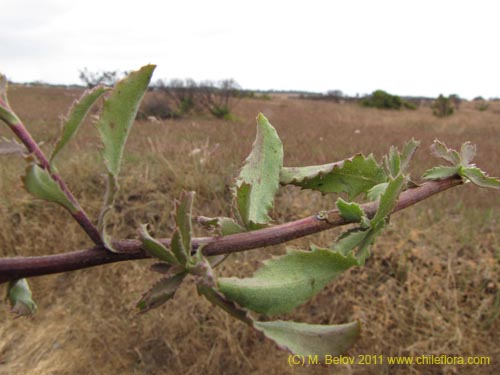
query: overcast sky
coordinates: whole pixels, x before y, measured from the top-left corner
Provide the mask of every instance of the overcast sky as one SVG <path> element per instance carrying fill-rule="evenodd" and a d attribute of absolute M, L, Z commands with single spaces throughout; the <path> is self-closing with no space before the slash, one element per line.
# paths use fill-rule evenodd
<path fill-rule="evenodd" d="M 495 0 L 454 1 L 442 0 L 399 1 L 395 0 L 338 1 L 210 0 L 139 1 L 75 0 L 0 0 L 0 71 L 16 82 L 40 80 L 51 83 L 79 83 L 78 72 L 86 67 L 90 70 L 132 70 L 148 63 L 158 64 L 153 80 L 160 78 L 192 78 L 196 80 L 233 78 L 244 88 L 320 91 L 338 89 L 350 95 L 369 93 L 377 89 L 383 89 L 395 94 L 433 96 L 455 93 L 469 99 L 479 95 L 486 97 L 500 97 L 500 2 Z"/>

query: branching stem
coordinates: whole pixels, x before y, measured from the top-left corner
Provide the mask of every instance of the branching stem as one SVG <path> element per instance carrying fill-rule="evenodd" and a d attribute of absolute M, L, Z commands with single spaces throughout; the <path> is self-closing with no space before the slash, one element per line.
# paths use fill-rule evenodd
<path fill-rule="evenodd" d="M 142 248 L 140 240 L 118 240 L 113 242 L 114 247 L 119 253 L 106 252 L 101 244 L 89 249 L 44 256 L 6 258 L 0 258 L 0 283 L 25 277 L 37 276 L 70 271 L 116 262 L 131 260 L 144 259 L 149 257 Z M 323 217 L 311 216 L 299 220 L 254 231 L 220 237 L 205 237 L 193 239 L 193 250 L 204 244 L 203 251 L 205 255 L 226 254 L 280 244 L 291 240 L 350 223 L 339 215 L 336 209 L 327 212 L 327 221 Z M 426 182 L 420 186 L 406 190 L 401 194 L 393 212 L 399 211 L 428 198 L 433 195 L 463 183 L 459 177 L 452 177 L 443 180 Z M 361 205 L 368 217 L 374 216 L 378 206 L 378 201 Z M 167 246 L 171 245 L 169 239 L 161 239 L 160 241 Z"/>
<path fill-rule="evenodd" d="M 102 245 L 102 240 L 98 230 L 84 210 L 79 204 L 78 202 L 58 173 L 51 168 L 49 161 L 39 146 L 34 140 L 22 122 L 8 106 L 8 103 L 2 103 L 3 106 L 9 108 L 11 116 L 3 119 L 9 126 L 22 143 L 25 145 L 30 154 L 34 155 L 42 167 L 48 171 L 52 177 L 58 184 L 71 203 L 78 209 L 74 212 L 69 211 L 70 213 L 96 245 Z"/>

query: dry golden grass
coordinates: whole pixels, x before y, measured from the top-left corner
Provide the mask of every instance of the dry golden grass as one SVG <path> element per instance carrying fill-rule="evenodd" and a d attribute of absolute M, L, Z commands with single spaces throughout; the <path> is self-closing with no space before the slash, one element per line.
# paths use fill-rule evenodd
<path fill-rule="evenodd" d="M 285 318 L 314 323 L 343 323 L 357 318 L 363 321 L 362 338 L 349 354 L 406 355 L 434 354 L 491 356 L 491 366 L 353 366 L 289 368 L 286 355 L 268 341 L 198 297 L 191 281 L 166 306 L 139 316 L 133 305 L 157 277 L 147 270 L 151 261 L 128 262 L 30 280 L 40 310 L 33 320 L 12 319 L 6 304 L 0 309 L 0 374 L 306 374 L 500 374 L 500 239 L 500 194 L 466 185 L 442 194 L 394 216 L 391 224 L 373 248 L 373 254 L 364 268 L 350 270 L 310 301 Z M 195 214 L 229 215 L 230 186 L 254 139 L 256 113 L 262 111 L 276 127 L 285 145 L 285 165 L 306 165 L 340 160 L 361 151 L 380 157 L 393 145 L 400 145 L 412 137 L 422 140 L 422 148 L 415 159 L 412 175 L 416 178 L 433 163 L 427 148 L 435 137 L 455 147 L 468 140 L 478 145 L 477 165 L 499 177 L 500 106 L 495 102 L 483 113 L 466 104 L 449 119 L 436 119 L 429 108 L 397 112 L 364 109 L 355 105 L 277 98 L 271 101 L 243 100 L 236 109 L 237 124 L 200 117 L 154 123 L 138 122 L 129 137 L 113 234 L 118 237 L 135 237 L 139 223 L 152 223 L 158 235 L 169 236 L 172 224 L 171 213 L 173 202 L 182 189 L 197 191 Z M 0 171 L 0 238 L 3 256 L 57 253 L 89 246 L 89 241 L 61 208 L 33 200 L 22 190 L 19 178 L 25 163 L 14 156 L 2 157 Z M 99 143 L 92 125 L 87 123 L 79 136 L 62 155 L 59 170 L 92 217 L 98 214 L 103 192 L 102 166 L 98 154 Z M 14 87 L 11 91 L 11 103 L 47 151 L 58 136 L 59 116 L 81 92 L 74 90 Z M 289 187 L 280 190 L 273 215 L 276 222 L 290 221 L 332 206 L 334 198 Z M 233 255 L 218 271 L 224 275 L 249 275 L 267 254 L 283 253 L 284 246 Z M 292 245 L 306 247 L 310 240 L 325 246 L 337 236 L 338 230 L 295 241 Z M 0 135 L 10 135 L 3 127 Z"/>

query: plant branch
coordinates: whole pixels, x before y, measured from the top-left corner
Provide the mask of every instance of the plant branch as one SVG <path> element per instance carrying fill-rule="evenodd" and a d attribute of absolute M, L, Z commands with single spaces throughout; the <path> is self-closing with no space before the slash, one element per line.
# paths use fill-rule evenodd
<path fill-rule="evenodd" d="M 119 253 L 105 252 L 103 246 L 99 245 L 89 249 L 76 251 L 53 255 L 26 257 L 0 258 L 0 283 L 25 277 L 37 276 L 70 271 L 116 262 L 149 258 L 148 254 L 143 250 L 140 240 L 118 240 L 113 242 L 113 246 Z M 327 212 L 326 216 L 312 216 L 291 222 L 254 231 L 220 237 L 203 237 L 193 239 L 193 250 L 197 249 L 200 245 L 204 245 L 203 254 L 208 255 L 226 254 L 280 244 L 291 240 L 350 223 L 339 215 L 338 210 L 335 209 Z M 452 177 L 442 180 L 426 182 L 420 186 L 406 190 L 401 194 L 393 212 L 399 211 L 428 198 L 433 195 L 463 183 L 459 177 Z M 372 202 L 361 205 L 368 217 L 374 217 L 378 207 L 378 202 Z M 170 246 L 170 239 L 159 239 L 165 245 Z"/>
<path fill-rule="evenodd" d="M 2 117 L 2 118 L 12 130 L 19 139 L 26 147 L 30 154 L 33 154 L 38 160 L 41 166 L 49 172 L 52 178 L 56 181 L 63 192 L 69 200 L 77 209 L 75 212 L 69 211 L 70 213 L 96 245 L 102 245 L 102 240 L 98 230 L 71 192 L 66 184 L 58 173 L 51 168 L 50 163 L 45 155 L 39 146 L 34 140 L 22 122 L 12 110 L 8 104 L 9 103 L 1 102 L 2 106 L 9 110 L 11 116 Z"/>

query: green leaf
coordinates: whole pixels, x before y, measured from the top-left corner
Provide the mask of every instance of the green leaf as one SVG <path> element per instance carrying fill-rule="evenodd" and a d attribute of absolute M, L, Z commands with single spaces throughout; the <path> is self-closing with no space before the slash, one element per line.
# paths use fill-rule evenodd
<path fill-rule="evenodd" d="M 280 179 L 281 184 L 291 184 L 307 189 L 317 190 L 323 193 L 339 193 L 344 192 L 348 193 L 349 200 L 353 199 L 361 193 L 365 192 L 374 186 L 386 181 L 386 176 L 384 170 L 374 159 L 372 155 L 366 157 L 362 155 L 357 155 L 352 158 L 341 162 L 334 163 L 316 166 L 302 167 L 286 167 L 282 169 Z"/>
<path fill-rule="evenodd" d="M 487 176 L 483 171 L 478 168 L 474 167 L 470 167 L 466 168 L 461 168 L 461 175 L 469 180 L 473 183 L 478 186 L 487 188 L 500 189 L 500 180 L 497 178 Z"/>
<path fill-rule="evenodd" d="M 147 230 L 147 225 L 145 224 L 140 226 L 140 235 L 143 246 L 146 251 L 150 255 L 170 264 L 178 264 L 177 260 L 173 253 L 172 253 L 164 246 L 161 243 L 150 236 Z"/>
<path fill-rule="evenodd" d="M 218 282 L 219 290 L 229 299 L 234 301 L 241 306 L 262 314 L 273 315 L 288 312 L 297 306 L 302 304 L 312 297 L 334 278 L 347 269 L 357 264 L 357 260 L 351 256 L 345 256 L 327 249 L 314 248 L 310 251 L 288 250 L 287 255 L 265 261 L 263 266 L 250 278 L 220 278 Z"/>
<path fill-rule="evenodd" d="M 401 158 L 399 152 L 397 148 L 393 146 L 390 147 L 389 155 L 383 158 L 386 165 L 386 167 L 389 173 L 392 177 L 396 177 L 400 172 L 401 168 Z"/>
<path fill-rule="evenodd" d="M 441 158 L 445 160 L 454 166 L 460 165 L 461 161 L 460 156 L 456 150 L 450 149 L 443 143 L 436 139 L 431 146 L 431 151 L 434 156 Z"/>
<path fill-rule="evenodd" d="M 57 203 L 61 205 L 73 213 L 77 213 L 78 209 L 63 192 L 57 182 L 54 181 L 49 173 L 44 169 L 43 169 L 36 164 L 30 164 L 26 169 L 26 173 L 23 179 L 24 184 L 27 190 L 37 198 Z"/>
<path fill-rule="evenodd" d="M 358 222 L 366 215 L 360 205 L 354 202 L 347 202 L 339 197 L 336 202 L 337 207 L 341 216 L 346 220 L 350 222 Z"/>
<path fill-rule="evenodd" d="M 409 164 L 415 153 L 420 144 L 420 141 L 416 141 L 413 137 L 411 140 L 406 143 L 401 154 L 401 170 L 404 174 L 407 171 Z"/>
<path fill-rule="evenodd" d="M 438 180 L 445 179 L 458 174 L 459 170 L 458 166 L 451 167 L 447 166 L 437 166 L 439 167 L 435 167 L 428 170 L 424 173 L 423 178 L 427 180 Z"/>
<path fill-rule="evenodd" d="M 245 232 L 247 230 L 237 223 L 234 219 L 226 217 L 219 217 L 211 218 L 200 216 L 196 218 L 197 223 L 210 230 L 217 228 L 220 230 L 220 234 L 223 236 Z"/>
<path fill-rule="evenodd" d="M 184 243 L 182 237 L 180 233 L 179 228 L 176 227 L 172 235 L 171 242 L 171 250 L 175 256 L 179 264 L 183 265 L 183 266 L 187 264 L 188 259 L 190 259 L 190 254 L 188 254 L 188 250 L 184 247 Z"/>
<path fill-rule="evenodd" d="M 339 252 L 341 254 L 345 256 L 352 254 L 354 255 L 354 248 L 360 247 L 363 251 L 363 263 L 367 256 L 365 257 L 366 247 L 370 245 L 373 239 L 372 237 L 373 231 L 372 229 L 355 228 L 347 231 L 342 234 L 338 239 L 336 243 L 332 247 L 333 251 Z"/>
<path fill-rule="evenodd" d="M 105 100 L 102 113 L 101 118 L 97 125 L 104 147 L 102 154 L 104 158 L 107 169 L 114 177 L 118 176 L 124 148 L 129 132 L 134 120 L 141 101 L 146 91 L 155 67 L 154 65 L 146 65 L 139 70 L 131 73 L 124 79 L 118 82 L 115 86 L 109 98 Z"/>
<path fill-rule="evenodd" d="M 108 89 L 103 87 L 97 87 L 93 89 L 85 91 L 80 100 L 75 102 L 70 110 L 69 114 L 63 126 L 62 132 L 61 136 L 54 149 L 50 158 L 51 165 L 56 156 L 60 151 L 76 134 L 91 108 L 95 103 Z"/>
<path fill-rule="evenodd" d="M 274 197 L 279 188 L 279 177 L 283 162 L 283 147 L 281 142 L 275 129 L 263 115 L 259 114 L 257 118 L 257 131 L 256 138 L 253 144 L 251 153 L 247 158 L 243 167 L 236 181 L 236 186 L 235 193 L 239 214 L 245 227 L 249 229 L 254 229 L 262 226 L 268 223 L 270 219 L 268 212 L 273 207 Z"/>
<path fill-rule="evenodd" d="M 395 206 L 397 202 L 399 195 L 403 189 L 405 181 L 403 174 L 398 176 L 398 177 L 394 179 L 390 178 L 387 187 L 381 197 L 377 211 L 375 215 L 371 220 L 371 226 L 375 229 L 384 224 L 387 218 L 391 213 Z"/>
<path fill-rule="evenodd" d="M 10 302 L 12 308 L 12 312 L 20 316 L 32 316 L 36 311 L 37 307 L 32 297 L 32 293 L 29 286 L 27 280 L 23 278 L 14 281 L 10 281 L 8 287 L 8 291 L 7 295 Z"/>
<path fill-rule="evenodd" d="M 203 284 L 197 284 L 197 290 L 199 295 L 203 295 L 210 303 L 217 307 L 221 308 L 232 316 L 241 321 L 249 325 L 252 325 L 252 321 L 249 317 L 247 311 L 242 309 L 232 302 L 227 299 L 224 295 L 214 288 L 208 286 Z"/>
<path fill-rule="evenodd" d="M 347 350 L 353 346 L 360 336 L 361 328 L 359 321 L 338 325 L 324 325 L 301 323 L 277 320 L 279 321 L 259 322 L 254 320 L 254 327 L 258 330 L 264 333 L 264 335 L 277 343 L 280 347 L 293 353 L 304 356 L 313 356 L 317 355 L 320 362 L 324 363 L 326 356 L 338 356 L 347 352 Z"/>
<path fill-rule="evenodd" d="M 368 191 L 366 195 L 369 200 L 374 201 L 378 200 L 380 197 L 385 191 L 388 185 L 388 182 L 383 182 L 385 183 L 378 184 L 374 186 L 369 190 Z"/>
<path fill-rule="evenodd" d="M 10 107 L 7 96 L 8 82 L 6 76 L 0 73 L 0 120 L 4 121 L 7 125 L 11 126 L 15 124 L 19 124 L 20 120 Z"/>
<path fill-rule="evenodd" d="M 461 147 L 460 155 L 461 163 L 462 166 L 467 167 L 471 166 L 471 163 L 476 154 L 476 146 L 472 144 L 469 142 L 465 142 Z"/>
<path fill-rule="evenodd" d="M 194 195 L 196 193 L 192 192 L 182 192 L 180 199 L 180 201 L 176 203 L 176 222 L 183 245 L 185 251 L 188 258 L 190 257 L 191 250 L 192 224 L 192 210 Z"/>
<path fill-rule="evenodd" d="M 182 272 L 169 277 L 164 278 L 159 281 L 149 290 L 143 295 L 140 301 L 136 305 L 139 309 L 141 313 L 143 313 L 160 306 L 172 298 L 186 276 L 186 272 Z"/>

